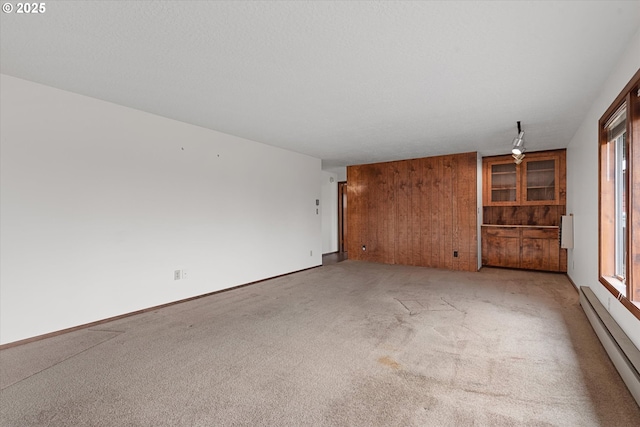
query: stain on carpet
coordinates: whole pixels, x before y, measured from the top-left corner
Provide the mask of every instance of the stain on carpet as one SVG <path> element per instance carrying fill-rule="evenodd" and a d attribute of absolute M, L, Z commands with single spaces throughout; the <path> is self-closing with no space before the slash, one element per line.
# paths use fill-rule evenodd
<path fill-rule="evenodd" d="M 390 357 L 388 356 L 383 356 L 385 357 L 380 357 L 377 361 L 381 364 L 389 367 L 396 370 L 401 368 L 401 365 Z"/>
<path fill-rule="evenodd" d="M 406 309 L 410 316 L 413 316 L 418 314 L 424 309 L 423 305 L 419 302 L 414 300 L 402 300 L 395 298 L 393 299 L 395 299 Z"/>

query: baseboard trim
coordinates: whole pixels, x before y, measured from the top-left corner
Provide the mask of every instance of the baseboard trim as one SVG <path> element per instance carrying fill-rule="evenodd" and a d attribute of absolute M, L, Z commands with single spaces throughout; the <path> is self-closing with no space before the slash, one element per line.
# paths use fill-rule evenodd
<path fill-rule="evenodd" d="M 143 309 L 119 315 L 72 327 L 39 335 L 0 345 L 0 350 L 3 350 L 37 341 L 88 328 L 132 316 L 167 307 L 222 293 L 274 279 L 321 267 L 322 265 L 315 266 L 255 281 L 195 296 Z"/>
<path fill-rule="evenodd" d="M 580 303 L 596 334 L 627 387 L 640 407 L 640 350 L 636 347 L 601 303 L 591 289 L 585 286 L 580 286 Z"/>
<path fill-rule="evenodd" d="M 569 281 L 573 286 L 575 291 L 579 294 L 580 294 L 580 292 L 579 288 L 576 284 L 566 272 L 565 275 Z"/>

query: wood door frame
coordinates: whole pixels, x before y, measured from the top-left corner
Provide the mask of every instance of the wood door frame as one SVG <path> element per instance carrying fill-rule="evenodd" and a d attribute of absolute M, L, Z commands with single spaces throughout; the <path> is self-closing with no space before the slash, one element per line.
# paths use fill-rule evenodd
<path fill-rule="evenodd" d="M 347 195 L 347 181 L 340 181 L 336 184 L 338 184 L 338 252 L 342 253 L 346 252 L 347 244 L 346 240 L 347 234 L 346 221 L 347 217 L 345 208 L 343 202 Z"/>

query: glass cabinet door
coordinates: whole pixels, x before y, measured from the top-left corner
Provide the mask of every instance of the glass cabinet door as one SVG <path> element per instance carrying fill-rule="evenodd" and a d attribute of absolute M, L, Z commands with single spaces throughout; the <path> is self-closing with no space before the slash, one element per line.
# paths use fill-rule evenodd
<path fill-rule="evenodd" d="M 515 163 L 511 162 L 509 163 L 495 164 L 491 165 L 491 202 L 515 202 L 517 199 L 517 173 Z"/>
<path fill-rule="evenodd" d="M 556 169 L 556 163 L 555 159 L 539 160 L 526 161 L 525 184 L 526 202 L 536 202 L 555 201 L 557 196 Z"/>

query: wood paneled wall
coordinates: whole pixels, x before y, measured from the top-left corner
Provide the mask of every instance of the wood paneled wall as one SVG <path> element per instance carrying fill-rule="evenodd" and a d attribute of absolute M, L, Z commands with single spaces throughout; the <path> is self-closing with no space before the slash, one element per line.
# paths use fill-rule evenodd
<path fill-rule="evenodd" d="M 347 246 L 349 259 L 362 260 L 392 264 L 412 265 L 477 272 L 477 154 L 469 153 L 347 167 L 347 188 L 348 194 L 347 221 L 349 232 Z"/>

